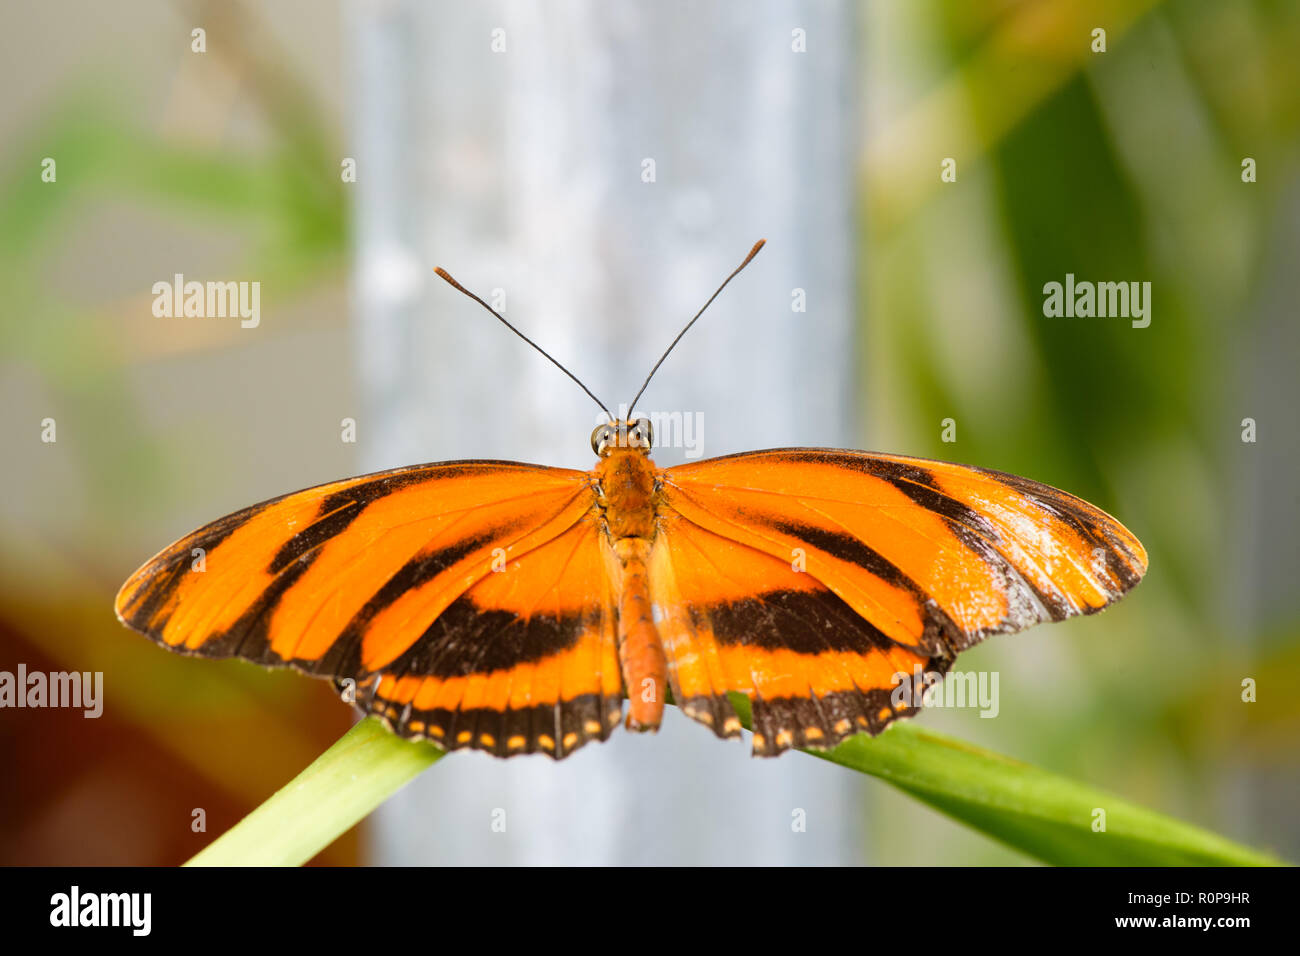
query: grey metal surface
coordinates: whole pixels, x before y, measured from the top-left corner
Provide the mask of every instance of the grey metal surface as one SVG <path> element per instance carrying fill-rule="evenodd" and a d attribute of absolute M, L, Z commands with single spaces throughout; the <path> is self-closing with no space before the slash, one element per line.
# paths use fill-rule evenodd
<path fill-rule="evenodd" d="M 666 344 L 760 236 L 769 243 L 665 364 L 638 408 L 645 412 L 681 413 L 702 426 L 703 455 L 793 444 L 853 444 L 853 18 L 849 5 L 734 4 L 353 2 L 347 6 L 352 68 L 350 145 L 357 161 L 355 271 L 356 345 L 368 395 L 359 437 L 373 468 L 449 458 L 492 457 L 589 468 L 588 436 L 599 412 L 579 388 L 430 272 L 438 264 L 485 298 L 504 289 L 504 312 L 619 412 Z M 757 762 L 743 744 L 721 742 L 671 709 L 658 736 L 616 735 L 559 763 L 539 757 L 501 761 L 479 754 L 453 754 L 392 800 L 371 822 L 373 858 L 378 863 L 839 863 L 865 860 L 862 785 L 850 774 L 799 754 Z M 682 461 L 684 448 L 664 448 L 654 456 L 662 465 Z M 806 290 L 807 311 L 791 310 L 795 288 Z M 791 49 L 795 29 L 805 30 L 807 53 Z M 645 159 L 655 162 L 655 182 L 642 181 Z M 802 809 L 806 832 L 791 826 Z"/>

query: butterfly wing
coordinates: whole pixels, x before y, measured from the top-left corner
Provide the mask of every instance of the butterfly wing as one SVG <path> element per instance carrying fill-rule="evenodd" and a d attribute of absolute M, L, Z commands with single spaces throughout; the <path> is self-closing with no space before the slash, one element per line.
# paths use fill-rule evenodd
<path fill-rule="evenodd" d="M 356 702 L 365 712 L 377 714 L 402 736 L 426 736 L 448 749 L 471 747 L 502 756 L 540 752 L 559 759 L 593 739 L 605 740 L 621 718 L 623 690 L 618 658 L 616 598 L 609 563 L 613 559 L 597 511 L 590 510 L 566 532 L 526 552 L 499 572 L 483 576 L 431 624 L 417 645 L 360 683 Z"/>
<path fill-rule="evenodd" d="M 1049 486 L 1002 473 L 916 458 L 824 449 L 785 449 L 744 454 L 677 466 L 663 472 L 660 532 L 652 559 L 651 591 L 660 613 L 674 693 L 686 712 L 728 737 L 739 729 L 724 692 L 741 691 L 752 696 L 756 753 L 777 753 L 792 746 L 829 746 L 862 729 L 876 734 L 917 702 L 898 699 L 896 674 L 946 673 L 957 653 L 989 636 L 1103 609 L 1136 584 L 1146 569 L 1146 551 L 1128 530 L 1096 507 Z"/>
<path fill-rule="evenodd" d="M 605 571 L 593 525 L 594 492 L 588 473 L 495 461 L 462 461 L 410 467 L 322 485 L 252 506 L 201 528 L 170 546 L 132 575 L 117 596 L 116 613 L 125 624 L 177 652 L 217 658 L 232 657 L 357 682 L 357 706 L 380 714 L 405 736 L 431 735 L 437 720 L 416 717 L 392 691 L 396 680 L 443 676 L 455 670 L 465 692 L 454 698 L 447 682 L 438 713 L 474 712 L 474 721 L 492 722 L 483 711 L 500 697 L 482 697 L 474 662 L 500 670 L 513 654 L 527 664 L 528 681 L 509 681 L 512 708 L 536 697 L 559 716 L 553 743 L 559 752 L 576 725 L 584 742 L 592 719 L 607 733 L 605 698 L 589 699 L 578 673 L 593 675 L 595 690 L 610 697 L 607 634 L 613 631 Z M 566 616 L 555 617 L 555 607 L 527 607 L 531 576 L 566 588 Z M 461 724 L 448 746 L 506 747 L 505 730 L 460 741 Z M 578 588 L 574 567 L 594 573 Z M 570 552 L 568 571 L 559 559 Z"/>

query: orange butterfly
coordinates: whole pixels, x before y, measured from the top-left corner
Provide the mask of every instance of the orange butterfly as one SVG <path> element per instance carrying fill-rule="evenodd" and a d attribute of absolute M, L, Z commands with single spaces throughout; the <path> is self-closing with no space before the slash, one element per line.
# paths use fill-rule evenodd
<path fill-rule="evenodd" d="M 754 754 L 772 756 L 792 747 L 826 748 L 861 730 L 875 735 L 920 703 L 898 700 L 899 675 L 948 671 L 958 653 L 986 637 L 1105 608 L 1135 585 L 1146 570 L 1146 551 L 1132 534 L 1102 510 L 1052 487 L 1000 472 L 916 458 L 831 449 L 781 449 L 740 454 L 660 469 L 652 462 L 650 420 L 619 421 L 605 409 L 610 421 L 591 435 L 598 462 L 590 472 L 482 459 L 413 466 L 322 485 L 249 507 L 203 527 L 167 548 L 131 576 L 116 598 L 122 622 L 179 654 L 232 657 L 334 679 L 345 697 L 404 737 L 428 737 L 447 749 L 476 748 L 502 757 L 539 752 L 561 759 L 592 739 L 606 739 L 624 714 L 630 730 L 657 730 L 668 693 L 684 712 L 726 739 L 742 731 L 727 691 L 751 697 Z M 761 240 L 704 307 L 762 248 Z M 493 312 L 440 268 L 440 276 Z"/>

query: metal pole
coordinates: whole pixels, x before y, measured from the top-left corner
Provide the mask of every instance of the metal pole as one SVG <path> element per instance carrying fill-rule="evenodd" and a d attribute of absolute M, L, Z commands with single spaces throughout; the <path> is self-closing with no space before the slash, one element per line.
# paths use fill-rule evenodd
<path fill-rule="evenodd" d="M 853 445 L 854 19 L 849 5 L 630 3 L 474 3 L 351 0 L 348 10 L 355 79 L 350 142 L 356 158 L 356 334 L 367 404 L 359 416 L 361 443 L 373 468 L 452 458 L 491 457 L 588 468 L 596 407 L 555 369 L 431 274 L 439 264 L 487 299 L 497 295 L 507 315 L 619 411 L 673 335 L 760 236 L 769 244 L 665 363 L 639 406 L 642 411 L 684 414 L 701 446 L 660 449 L 658 463 L 789 444 Z M 724 743 L 672 709 L 658 737 L 615 736 L 558 764 L 542 757 L 502 761 L 480 754 L 456 754 L 388 803 L 372 826 L 376 863 L 828 863 L 864 860 L 861 784 L 845 772 L 794 753 L 774 761 L 752 760 L 747 745 Z M 806 832 L 796 832 L 797 810 L 807 814 Z"/>

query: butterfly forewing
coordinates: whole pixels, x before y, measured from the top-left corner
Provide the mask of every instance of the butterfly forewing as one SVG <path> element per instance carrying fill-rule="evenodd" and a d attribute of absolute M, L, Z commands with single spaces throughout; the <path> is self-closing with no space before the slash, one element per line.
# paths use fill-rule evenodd
<path fill-rule="evenodd" d="M 240 657 L 272 666 L 291 665 L 311 673 L 356 679 L 380 670 L 416 643 L 439 616 L 477 580 L 575 525 L 590 511 L 595 499 L 587 473 L 504 462 L 466 461 L 411 467 L 323 485 L 255 505 L 201 528 L 163 551 L 134 574 L 119 592 L 115 609 L 126 624 L 176 651 L 211 657 Z"/>

